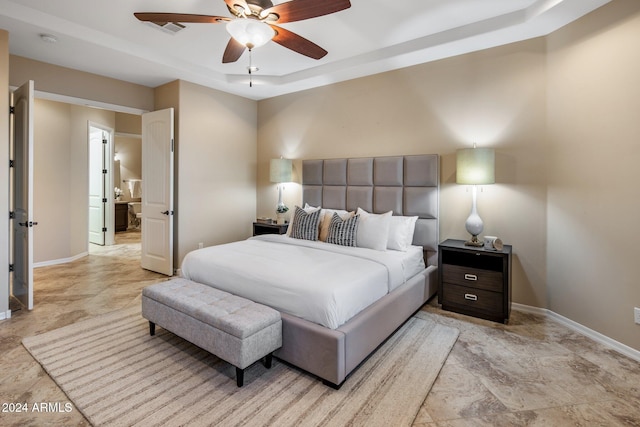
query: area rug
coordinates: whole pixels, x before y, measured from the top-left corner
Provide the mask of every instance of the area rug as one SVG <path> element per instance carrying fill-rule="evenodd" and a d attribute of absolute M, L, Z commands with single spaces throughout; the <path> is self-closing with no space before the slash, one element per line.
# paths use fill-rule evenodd
<path fill-rule="evenodd" d="M 275 359 L 271 370 L 258 363 L 246 370 L 244 388 L 236 387 L 234 367 L 159 327 L 154 337 L 149 336 L 147 321 L 140 316 L 140 307 L 130 307 L 23 340 L 23 344 L 88 420 L 95 426 L 340 426 L 352 425 L 373 426 L 410 426 L 415 418 L 459 334 L 457 330 L 424 318 L 412 317 L 348 378 L 339 391 L 326 386 L 315 377 Z"/>

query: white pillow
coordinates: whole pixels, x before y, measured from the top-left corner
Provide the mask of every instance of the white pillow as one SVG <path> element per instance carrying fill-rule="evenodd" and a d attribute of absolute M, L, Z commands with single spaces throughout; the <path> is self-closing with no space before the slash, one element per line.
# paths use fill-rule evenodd
<path fill-rule="evenodd" d="M 356 215 L 360 215 L 360 219 L 358 225 L 357 235 L 356 239 L 358 247 L 361 247 L 373 249 L 381 251 L 386 251 L 390 221 L 392 214 L 392 210 L 383 214 L 372 214 L 358 208 Z"/>
<path fill-rule="evenodd" d="M 314 207 L 307 204 L 309 203 L 305 203 L 305 207 L 303 208 L 306 213 L 311 213 L 322 208 L 318 207 Z M 292 213 L 292 217 L 287 228 L 286 236 L 290 237 L 292 229 L 293 218 L 293 214 Z M 322 213 L 321 211 L 320 218 L 319 222 L 320 221 L 322 220 Z"/>
<path fill-rule="evenodd" d="M 403 251 L 407 251 L 412 244 L 416 222 L 418 218 L 417 216 L 408 217 L 406 216 L 391 216 L 390 220 L 387 245 L 388 249 Z"/>

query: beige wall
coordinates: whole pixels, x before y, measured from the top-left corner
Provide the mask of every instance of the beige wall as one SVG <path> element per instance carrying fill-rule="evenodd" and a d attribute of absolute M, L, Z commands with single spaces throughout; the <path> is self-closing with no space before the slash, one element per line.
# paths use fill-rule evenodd
<path fill-rule="evenodd" d="M 497 154 L 497 184 L 488 186 L 479 194 L 478 207 L 485 224 L 485 234 L 497 235 L 515 247 L 513 300 L 542 308 L 546 305 L 545 275 L 546 185 L 544 174 L 545 152 L 544 138 L 545 118 L 545 39 L 529 41 L 275 98 L 259 101 L 258 142 L 258 216 L 273 216 L 277 198 L 276 185 L 269 183 L 268 160 L 281 156 L 294 159 L 376 156 L 437 153 L 441 155 L 441 238 L 467 238 L 464 223 L 471 207 L 471 194 L 466 187 L 455 184 L 455 150 L 474 145 L 495 147 Z M 300 185 L 290 183 L 284 193 L 285 202 L 291 207 L 300 202 Z"/>
<path fill-rule="evenodd" d="M 640 235 L 639 222 L 640 200 L 638 186 L 640 182 L 640 96 L 640 2 L 633 0 L 616 0 L 610 4 L 548 37 L 549 54 L 548 117 L 549 129 L 548 244 L 547 248 L 548 270 L 547 285 L 549 305 L 551 310 L 634 348 L 640 350 L 640 326 L 633 323 L 633 306 L 640 307 L 640 284 L 637 271 Z"/>
<path fill-rule="evenodd" d="M 38 222 L 38 226 L 34 228 L 34 261 L 38 262 L 69 258 L 72 254 L 70 244 L 72 231 L 70 202 L 72 193 L 71 178 L 71 108 L 69 104 L 37 99 L 35 103 L 34 115 L 37 119 L 34 128 L 34 217 Z"/>
<path fill-rule="evenodd" d="M 141 116 L 136 114 L 131 114 L 116 112 L 115 120 L 116 122 L 116 127 L 115 129 L 116 133 L 126 134 L 133 135 L 141 135 L 142 131 L 142 123 Z"/>
<path fill-rule="evenodd" d="M 9 249 L 8 245 L 9 239 L 9 220 L 8 215 L 0 215 L 0 242 L 4 242 L 0 247 L 0 318 L 6 316 L 9 309 Z M 2 177 L 1 181 L 4 183 L 8 181 L 9 173 L 9 107 L 8 102 L 0 102 L 0 174 Z M 7 88 L 3 99 L 8 100 L 9 76 L 9 36 L 7 31 L 0 29 L 0 87 Z M 0 212 L 9 212 L 10 208 L 9 201 L 9 186 L 5 184 L 0 186 Z"/>
<path fill-rule="evenodd" d="M 178 85 L 179 109 L 179 128 L 176 133 L 176 215 L 175 224 L 177 236 L 176 263 L 178 267 L 185 254 L 196 248 L 200 242 L 207 246 L 245 239 L 251 235 L 251 226 L 256 210 L 256 151 L 257 105 L 254 101 L 186 82 L 180 81 Z M 175 98 L 175 87 L 164 88 L 168 98 Z M 164 97 L 157 92 L 155 97 Z"/>
<path fill-rule="evenodd" d="M 115 125 L 115 113 L 110 111 L 39 99 L 35 101 L 34 146 L 34 218 L 39 224 L 34 229 L 34 263 L 40 263 L 67 259 L 86 253 L 88 249 L 88 122 L 114 129 Z"/>
<path fill-rule="evenodd" d="M 198 242 L 207 246 L 239 240 L 249 237 L 251 233 L 251 223 L 255 219 L 257 103 L 253 101 L 183 81 L 174 81 L 155 89 L 155 109 L 175 108 L 175 172 L 174 265 L 178 268 L 185 254 L 198 247 Z"/>
<path fill-rule="evenodd" d="M 151 88 L 110 78 L 33 60 L 13 55 L 10 58 L 10 85 L 18 86 L 29 80 L 35 80 L 35 90 L 56 94 L 148 111 L 153 110 L 153 89 Z"/>

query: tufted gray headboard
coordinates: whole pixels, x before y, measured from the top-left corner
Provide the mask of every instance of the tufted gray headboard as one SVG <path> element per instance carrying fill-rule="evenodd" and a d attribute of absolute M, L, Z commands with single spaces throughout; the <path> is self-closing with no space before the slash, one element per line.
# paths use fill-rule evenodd
<path fill-rule="evenodd" d="M 408 156 L 317 160 L 303 160 L 303 203 L 333 209 L 355 210 L 359 207 L 369 212 L 382 213 L 392 210 L 394 215 L 418 216 L 412 244 L 425 247 L 426 257 L 428 265 L 437 265 L 439 201 L 439 155 L 415 155 Z"/>

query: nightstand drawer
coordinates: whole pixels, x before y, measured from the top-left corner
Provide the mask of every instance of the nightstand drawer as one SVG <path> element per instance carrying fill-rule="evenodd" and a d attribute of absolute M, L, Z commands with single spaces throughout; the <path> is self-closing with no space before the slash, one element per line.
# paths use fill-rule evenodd
<path fill-rule="evenodd" d="M 459 285 L 448 284 L 444 287 L 443 306 L 451 306 L 465 308 L 470 310 L 479 311 L 491 314 L 496 313 L 501 313 L 503 309 L 503 294 Z"/>
<path fill-rule="evenodd" d="M 455 265 L 443 264 L 442 268 L 443 282 L 452 284 L 468 286 L 476 289 L 480 289 L 498 292 L 502 292 L 504 286 L 502 272 L 466 267 Z"/>
<path fill-rule="evenodd" d="M 253 222 L 253 236 L 268 234 L 286 234 L 289 223 L 283 224 L 267 223 Z"/>

